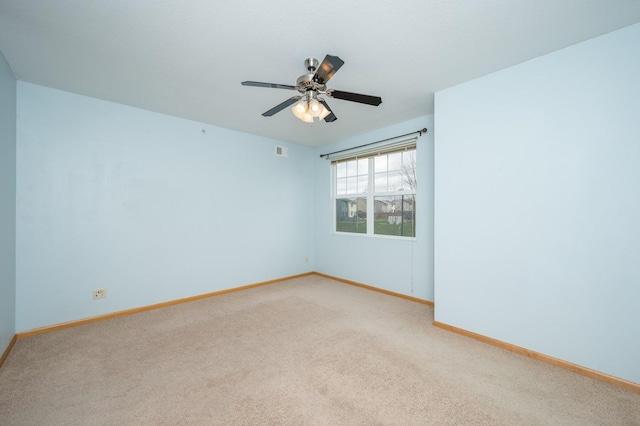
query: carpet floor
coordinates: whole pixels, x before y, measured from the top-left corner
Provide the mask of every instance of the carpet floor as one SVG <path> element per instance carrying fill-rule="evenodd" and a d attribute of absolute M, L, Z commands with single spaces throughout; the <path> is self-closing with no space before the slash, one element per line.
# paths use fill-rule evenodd
<path fill-rule="evenodd" d="M 433 312 L 431 307 L 316 276 L 308 276 L 261 287 L 57 331 L 18 340 L 0 371 L 0 425 L 448 425 L 640 425 L 640 394 L 539 362 L 432 326 Z"/>

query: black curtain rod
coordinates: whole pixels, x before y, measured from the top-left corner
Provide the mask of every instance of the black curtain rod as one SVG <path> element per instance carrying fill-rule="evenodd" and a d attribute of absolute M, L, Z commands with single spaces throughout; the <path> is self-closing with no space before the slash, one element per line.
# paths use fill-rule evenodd
<path fill-rule="evenodd" d="M 427 128 L 422 129 L 417 131 L 394 137 L 389 138 L 374 142 L 369 143 L 354 147 L 336 151 L 329 153 L 320 155 L 320 158 L 327 157 L 327 160 L 330 155 L 352 150 L 380 143 L 399 138 L 411 135 L 419 132 L 419 136 L 422 136 L 422 134 L 427 132 Z"/>

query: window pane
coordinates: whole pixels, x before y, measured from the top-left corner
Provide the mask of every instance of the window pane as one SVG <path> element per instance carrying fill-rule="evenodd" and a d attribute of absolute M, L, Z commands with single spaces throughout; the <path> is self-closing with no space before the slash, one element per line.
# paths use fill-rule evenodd
<path fill-rule="evenodd" d="M 336 180 L 336 194 L 338 195 L 342 195 L 346 194 L 347 186 L 346 178 L 340 178 Z"/>
<path fill-rule="evenodd" d="M 336 164 L 336 168 L 337 178 L 347 177 L 346 176 L 346 163 L 342 162 L 344 163 L 338 163 Z"/>
<path fill-rule="evenodd" d="M 387 171 L 387 155 L 382 155 L 375 157 L 375 162 L 374 166 L 375 170 L 374 170 L 376 173 L 383 172 Z"/>
<path fill-rule="evenodd" d="M 347 179 L 346 177 L 347 185 L 347 194 L 356 194 L 357 192 L 357 186 L 358 180 L 357 182 L 357 177 L 348 177 Z"/>
<path fill-rule="evenodd" d="M 356 176 L 357 174 L 357 160 L 354 160 L 346 162 L 347 172 L 347 176 Z"/>
<path fill-rule="evenodd" d="M 402 152 L 398 152 L 396 153 L 388 154 L 388 170 L 390 171 L 401 170 L 402 166 Z"/>
<path fill-rule="evenodd" d="M 367 220 L 366 216 L 367 208 L 366 198 L 362 197 L 356 197 L 352 198 L 344 198 L 336 199 L 336 231 L 339 232 L 366 233 L 367 227 Z"/>
<path fill-rule="evenodd" d="M 366 159 L 359 159 L 358 162 L 358 175 L 367 175 L 368 173 L 368 165 L 369 161 L 368 158 L 364 158 Z"/>
<path fill-rule="evenodd" d="M 403 153 L 403 162 L 402 171 L 404 182 L 404 190 L 414 189 L 413 190 L 417 189 L 416 159 L 416 150 L 412 150 Z"/>
<path fill-rule="evenodd" d="M 376 173 L 375 178 L 375 192 L 386 192 L 387 190 L 387 173 Z"/>
<path fill-rule="evenodd" d="M 415 195 L 404 195 L 400 196 L 374 197 L 374 233 L 381 235 L 391 235 L 415 237 Z"/>
<path fill-rule="evenodd" d="M 403 154 L 403 166 L 406 168 L 415 168 L 416 164 L 416 152 L 415 150 L 411 150 L 409 151 L 405 151 Z"/>
<path fill-rule="evenodd" d="M 416 190 L 417 188 L 417 179 L 416 170 L 415 168 L 413 169 L 404 169 L 402 173 L 403 177 L 404 183 L 403 185 L 405 190 L 410 190 L 408 189 Z"/>
<path fill-rule="evenodd" d="M 367 192 L 368 181 L 368 177 L 369 176 L 366 175 L 362 176 L 358 176 L 358 190 L 357 188 L 358 193 L 363 193 Z"/>
<path fill-rule="evenodd" d="M 388 190 L 391 191 L 401 191 L 403 188 L 403 177 L 401 173 L 402 172 L 389 172 L 388 175 Z"/>

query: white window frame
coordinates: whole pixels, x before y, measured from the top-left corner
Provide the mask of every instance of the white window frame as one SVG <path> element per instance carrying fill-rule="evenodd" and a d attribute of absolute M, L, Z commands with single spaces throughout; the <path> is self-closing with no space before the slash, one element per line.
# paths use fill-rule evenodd
<path fill-rule="evenodd" d="M 387 155 L 397 152 L 415 150 L 416 160 L 416 169 L 418 168 L 417 155 L 417 137 L 398 141 L 381 147 L 371 148 L 364 151 L 353 152 L 337 157 L 331 158 L 331 191 L 332 233 L 339 235 L 344 235 L 411 240 L 416 240 L 417 218 L 417 208 L 414 204 L 413 213 L 413 236 L 375 234 L 375 197 L 413 195 L 417 201 L 417 188 L 407 190 L 375 192 L 375 158 L 381 155 Z M 368 177 L 367 191 L 353 194 L 337 194 L 337 163 L 365 158 L 368 160 L 367 178 Z M 337 200 L 343 198 L 365 198 L 367 206 L 367 224 L 366 233 L 342 231 L 337 231 Z"/>

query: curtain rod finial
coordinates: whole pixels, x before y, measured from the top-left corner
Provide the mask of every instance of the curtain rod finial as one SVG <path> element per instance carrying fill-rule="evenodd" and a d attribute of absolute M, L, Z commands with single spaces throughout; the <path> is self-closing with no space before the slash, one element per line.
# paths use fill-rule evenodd
<path fill-rule="evenodd" d="M 424 133 L 427 133 L 427 128 L 423 128 L 422 130 L 419 130 L 420 136 Z"/>

